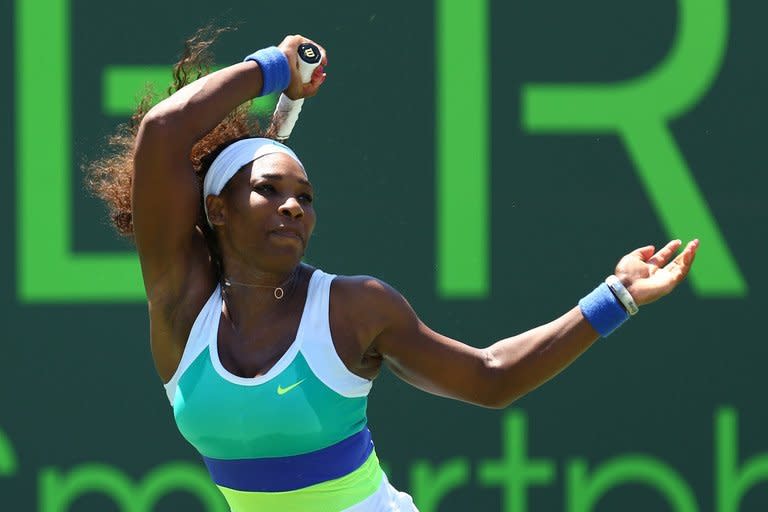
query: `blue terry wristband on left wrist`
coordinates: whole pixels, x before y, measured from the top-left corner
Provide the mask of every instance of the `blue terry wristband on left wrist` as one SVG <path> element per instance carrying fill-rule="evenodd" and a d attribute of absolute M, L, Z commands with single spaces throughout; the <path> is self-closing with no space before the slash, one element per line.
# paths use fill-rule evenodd
<path fill-rule="evenodd" d="M 603 337 L 607 336 L 627 320 L 630 316 L 610 289 L 607 284 L 603 283 L 589 294 L 584 297 L 579 301 L 579 305 L 584 316 L 595 330 Z"/>
<path fill-rule="evenodd" d="M 276 92 L 281 92 L 287 88 L 290 83 L 291 75 L 289 63 L 287 58 L 279 48 L 273 46 L 267 48 L 261 49 L 245 57 L 244 62 L 251 60 L 257 62 L 261 71 L 263 84 L 262 90 L 259 96 L 264 96 Z"/>

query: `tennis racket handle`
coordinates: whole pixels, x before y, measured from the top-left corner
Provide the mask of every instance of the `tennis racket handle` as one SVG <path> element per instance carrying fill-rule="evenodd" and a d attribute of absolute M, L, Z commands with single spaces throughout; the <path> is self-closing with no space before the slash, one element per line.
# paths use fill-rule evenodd
<path fill-rule="evenodd" d="M 301 111 L 303 105 L 304 99 L 291 100 L 285 94 L 281 94 L 273 116 L 273 122 L 277 128 L 277 139 L 282 141 L 289 138 Z M 298 51 L 299 56 L 298 63 L 300 76 L 303 84 L 309 83 L 316 68 L 320 65 L 322 57 L 319 48 L 313 44 L 306 43 L 299 46 Z"/>

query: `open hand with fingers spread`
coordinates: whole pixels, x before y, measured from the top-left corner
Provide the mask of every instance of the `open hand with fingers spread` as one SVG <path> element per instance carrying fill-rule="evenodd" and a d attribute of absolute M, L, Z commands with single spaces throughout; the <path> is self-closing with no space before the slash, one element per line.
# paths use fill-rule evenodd
<path fill-rule="evenodd" d="M 696 239 L 687 244 L 682 252 L 672 259 L 674 255 L 682 244 L 681 240 L 672 240 L 656 253 L 654 246 L 647 246 L 639 248 L 623 257 L 616 266 L 615 274 L 630 293 L 635 302 L 639 305 L 651 303 L 669 293 L 685 278 L 693 263 L 700 242 Z"/>

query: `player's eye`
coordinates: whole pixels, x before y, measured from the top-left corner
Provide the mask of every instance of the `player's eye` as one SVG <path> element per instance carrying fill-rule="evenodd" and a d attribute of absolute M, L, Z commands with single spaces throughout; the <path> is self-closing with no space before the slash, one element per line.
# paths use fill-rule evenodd
<path fill-rule="evenodd" d="M 270 184 L 266 183 L 256 185 L 252 189 L 258 193 L 263 194 L 265 195 L 274 193 L 276 190 L 274 186 Z"/>

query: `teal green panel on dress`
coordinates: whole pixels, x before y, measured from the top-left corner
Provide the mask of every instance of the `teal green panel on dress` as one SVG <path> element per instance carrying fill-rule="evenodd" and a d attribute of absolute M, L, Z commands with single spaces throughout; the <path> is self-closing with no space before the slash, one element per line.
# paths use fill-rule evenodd
<path fill-rule="evenodd" d="M 301 352 L 277 377 L 258 385 L 244 386 L 230 382 L 217 373 L 211 362 L 209 348 L 205 348 L 180 379 L 173 406 L 175 416 L 180 432 L 203 456 L 220 459 L 239 459 L 289 456 L 307 453 L 333 445 L 362 430 L 366 424 L 367 397 L 347 398 L 330 389 L 314 375 Z"/>

